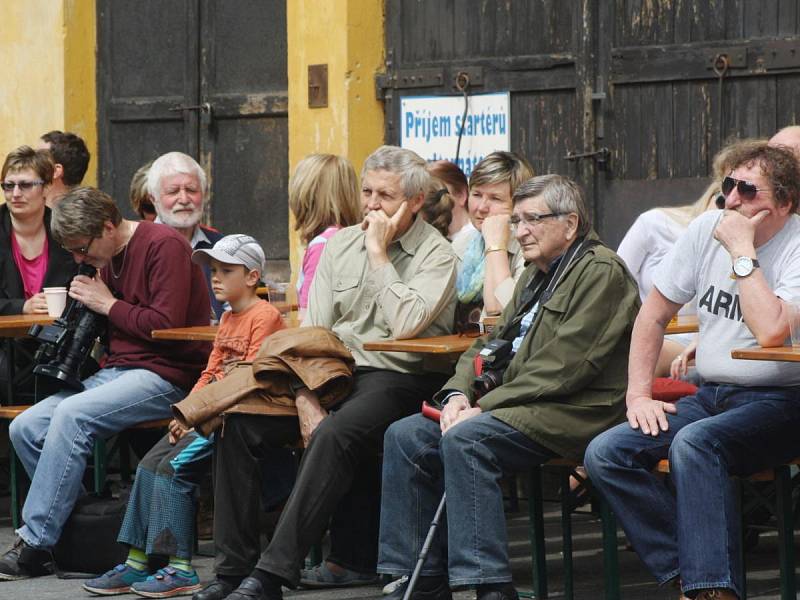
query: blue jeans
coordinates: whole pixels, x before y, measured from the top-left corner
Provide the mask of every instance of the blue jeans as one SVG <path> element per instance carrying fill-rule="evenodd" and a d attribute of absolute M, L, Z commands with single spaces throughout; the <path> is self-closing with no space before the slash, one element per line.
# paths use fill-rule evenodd
<path fill-rule="evenodd" d="M 677 404 L 677 414 L 668 416 L 669 429 L 654 437 L 633 429 L 626 423 L 614 427 L 595 438 L 587 448 L 585 465 L 593 483 L 609 502 L 634 548 L 661 585 L 680 574 L 684 592 L 713 588 L 728 588 L 741 596 L 743 574 L 740 560 L 741 526 L 734 484 L 730 476 L 743 476 L 784 463 L 800 455 L 800 388 L 749 388 L 708 383 L 702 386 L 695 396 L 684 397 Z M 653 471 L 659 459 L 669 458 L 671 475 L 675 490 L 674 495 Z"/>
<path fill-rule="evenodd" d="M 83 473 L 95 439 L 109 437 L 139 422 L 165 418 L 171 415 L 171 405 L 186 395 L 181 389 L 146 369 L 126 369 L 114 367 L 101 370 L 84 381 L 85 391 L 78 393 L 66 390 L 45 399 L 24 412 L 12 421 L 9 431 L 11 441 L 20 460 L 32 482 L 23 510 L 24 525 L 17 532 L 24 541 L 33 547 L 50 548 L 55 545 L 81 491 Z"/>
<path fill-rule="evenodd" d="M 500 479 L 504 473 L 516 472 L 547 461 L 556 455 L 520 432 L 485 412 L 458 425 L 442 436 L 438 424 L 418 414 L 398 421 L 387 430 L 384 441 L 383 479 L 378 572 L 395 575 L 409 574 L 413 569 L 443 492 L 447 493 L 446 507 L 447 523 L 441 525 L 421 573 L 425 576 L 440 576 L 447 573 L 451 587 L 510 582 L 512 577 L 508 559 L 506 525 Z"/>

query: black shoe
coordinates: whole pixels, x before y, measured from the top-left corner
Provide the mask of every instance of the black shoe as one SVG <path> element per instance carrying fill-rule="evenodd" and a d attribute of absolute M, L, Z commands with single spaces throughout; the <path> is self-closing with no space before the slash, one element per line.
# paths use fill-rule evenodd
<path fill-rule="evenodd" d="M 242 582 L 237 589 L 227 596 L 226 600 L 283 600 L 282 592 L 280 585 L 274 584 L 264 585 L 257 579 L 253 577 L 246 577 Z"/>
<path fill-rule="evenodd" d="M 503 584 L 494 584 L 477 586 L 477 600 L 519 600 L 518 594 L 513 585 L 509 583 Z"/>
<path fill-rule="evenodd" d="M 452 600 L 452 594 L 446 577 L 442 576 L 436 576 L 424 577 L 420 576 L 414 590 L 411 596 L 411 600 Z M 403 600 L 409 582 L 407 581 L 393 590 L 389 595 L 383 596 L 383 600 Z"/>
<path fill-rule="evenodd" d="M 0 559 L 0 580 L 17 580 L 52 574 L 53 570 L 52 556 L 50 551 L 30 546 L 17 536 L 13 545 Z"/>
<path fill-rule="evenodd" d="M 219 579 L 215 579 L 200 590 L 196 592 L 192 595 L 192 600 L 223 600 L 234 590 L 234 586 L 227 582 Z"/>

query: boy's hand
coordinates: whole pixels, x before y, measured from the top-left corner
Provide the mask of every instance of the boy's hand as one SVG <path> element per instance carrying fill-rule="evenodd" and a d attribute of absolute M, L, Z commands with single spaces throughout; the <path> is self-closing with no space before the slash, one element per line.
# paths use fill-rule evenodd
<path fill-rule="evenodd" d="M 183 438 L 186 434 L 190 432 L 191 430 L 184 429 L 182 425 L 173 419 L 168 425 L 168 440 L 170 444 L 174 445 Z"/>

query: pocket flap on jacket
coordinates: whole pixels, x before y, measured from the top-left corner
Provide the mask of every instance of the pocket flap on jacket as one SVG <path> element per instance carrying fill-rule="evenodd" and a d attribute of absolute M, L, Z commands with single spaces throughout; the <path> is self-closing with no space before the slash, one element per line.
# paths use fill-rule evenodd
<path fill-rule="evenodd" d="M 338 275 L 333 283 L 333 291 L 343 291 L 357 287 L 360 281 L 360 277 L 342 275 Z"/>
<path fill-rule="evenodd" d="M 559 313 L 565 313 L 568 309 L 571 298 L 568 293 L 560 292 L 557 291 L 542 307 L 548 310 Z"/>

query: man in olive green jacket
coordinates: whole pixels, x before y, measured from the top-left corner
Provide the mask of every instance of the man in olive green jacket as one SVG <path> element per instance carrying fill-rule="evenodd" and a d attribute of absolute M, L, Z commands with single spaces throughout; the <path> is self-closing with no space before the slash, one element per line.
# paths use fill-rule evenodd
<path fill-rule="evenodd" d="M 550 175 L 532 178 L 516 189 L 511 224 L 529 265 L 522 275 L 513 298 L 491 336 L 479 340 L 460 358 L 456 372 L 434 399 L 444 406 L 439 424 L 418 415 L 396 422 L 385 435 L 379 573 L 409 575 L 443 492 L 447 492 L 447 540 L 432 546 L 412 597 L 418 600 L 450 600 L 450 587 L 476 586 L 478 600 L 502 600 L 518 598 L 511 582 L 500 479 L 503 473 L 523 470 L 558 456 L 580 460 L 587 443 L 596 435 L 623 420 L 630 336 L 639 305 L 638 288 L 619 257 L 596 239 L 579 186 L 562 176 Z M 483 360 L 483 381 L 493 370 L 498 385 L 476 383 L 476 356 Z M 408 583 L 398 587 L 388 598 L 402 598 Z"/>

